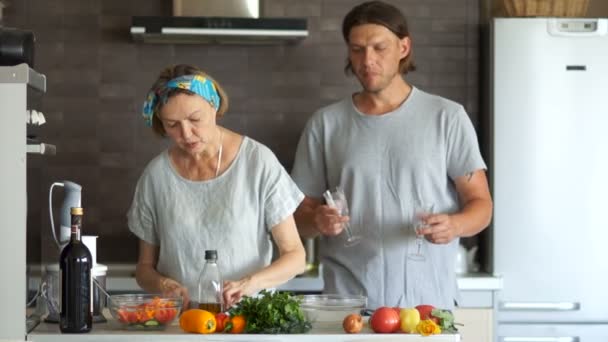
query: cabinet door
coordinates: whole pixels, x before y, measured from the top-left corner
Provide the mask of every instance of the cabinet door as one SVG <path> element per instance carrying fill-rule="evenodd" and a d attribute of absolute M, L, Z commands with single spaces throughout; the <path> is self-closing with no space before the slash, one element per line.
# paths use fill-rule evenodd
<path fill-rule="evenodd" d="M 581 324 L 499 324 L 497 327 L 497 342 L 537 342 L 541 341 L 546 342 L 589 342 L 608 341 L 608 324 Z"/>
<path fill-rule="evenodd" d="M 457 326 L 460 334 L 462 342 L 484 342 L 493 341 L 493 310 L 490 308 L 459 308 L 454 310 L 455 322 L 463 324 L 463 326 Z"/>

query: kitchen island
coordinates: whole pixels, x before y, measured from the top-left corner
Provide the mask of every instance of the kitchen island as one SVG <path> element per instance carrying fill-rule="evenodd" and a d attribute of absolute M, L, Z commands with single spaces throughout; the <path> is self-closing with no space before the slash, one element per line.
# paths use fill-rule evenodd
<path fill-rule="evenodd" d="M 311 341 L 320 342 L 355 341 L 394 341 L 417 342 L 455 342 L 460 341 L 460 336 L 452 334 L 433 335 L 427 337 L 410 334 L 374 334 L 367 325 L 360 334 L 347 334 L 342 331 L 341 324 L 337 323 L 335 327 L 314 327 L 308 334 L 280 335 L 228 334 L 211 334 L 205 335 L 184 333 L 176 322 L 163 331 L 130 331 L 122 330 L 115 321 L 110 319 L 108 323 L 94 324 L 92 332 L 85 334 L 60 334 L 58 324 L 42 323 L 27 336 L 27 341 L 42 342 L 69 342 L 74 341 L 93 342 L 126 341 L 130 342 L 145 341 L 277 341 L 306 342 Z"/>

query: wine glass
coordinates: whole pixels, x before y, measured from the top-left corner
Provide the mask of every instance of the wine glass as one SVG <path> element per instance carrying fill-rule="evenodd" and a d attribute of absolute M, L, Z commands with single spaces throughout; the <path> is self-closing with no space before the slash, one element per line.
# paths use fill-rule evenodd
<path fill-rule="evenodd" d="M 425 257 L 422 251 L 422 245 L 424 242 L 424 236 L 419 234 L 420 230 L 430 226 L 424 222 L 426 218 L 432 214 L 434 209 L 434 204 L 430 203 L 421 202 L 416 204 L 414 208 L 414 212 L 413 221 L 411 227 L 416 235 L 416 251 L 408 253 L 408 258 L 412 260 L 419 261 L 424 261 Z"/>
<path fill-rule="evenodd" d="M 342 188 L 338 186 L 333 190 L 327 190 L 323 195 L 328 205 L 338 210 L 339 214 L 342 216 L 348 216 L 349 214 L 348 203 L 346 197 Z M 346 234 L 347 239 L 344 245 L 347 247 L 353 246 L 359 243 L 362 237 L 353 234 L 349 222 L 344 222 L 344 230 Z"/>

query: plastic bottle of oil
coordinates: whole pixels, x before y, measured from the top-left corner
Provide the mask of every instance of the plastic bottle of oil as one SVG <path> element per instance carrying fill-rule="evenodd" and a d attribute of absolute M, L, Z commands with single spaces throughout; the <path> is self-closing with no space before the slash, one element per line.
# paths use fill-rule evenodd
<path fill-rule="evenodd" d="M 198 293 L 197 300 L 199 309 L 206 310 L 215 314 L 223 311 L 223 299 L 222 301 L 223 284 L 220 271 L 217 262 L 217 250 L 205 250 L 205 259 L 206 261 L 200 275 L 198 285 Z"/>

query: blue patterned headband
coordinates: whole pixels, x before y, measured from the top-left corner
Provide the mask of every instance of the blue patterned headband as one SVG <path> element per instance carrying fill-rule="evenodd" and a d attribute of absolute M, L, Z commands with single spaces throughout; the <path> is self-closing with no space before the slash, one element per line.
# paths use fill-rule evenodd
<path fill-rule="evenodd" d="M 143 107 L 143 116 L 145 121 L 148 126 L 152 126 L 152 119 L 154 114 L 154 110 L 159 99 L 163 105 L 167 102 L 167 96 L 170 89 L 183 89 L 188 90 L 200 96 L 210 103 L 217 111 L 220 105 L 220 98 L 215 86 L 211 80 L 200 75 L 185 75 L 173 79 L 167 82 L 163 87 L 150 91 L 147 95 Z"/>

